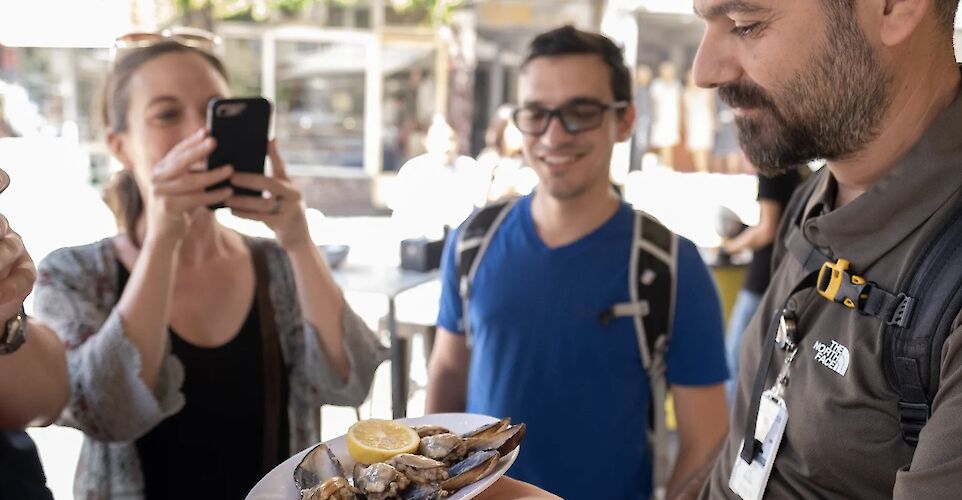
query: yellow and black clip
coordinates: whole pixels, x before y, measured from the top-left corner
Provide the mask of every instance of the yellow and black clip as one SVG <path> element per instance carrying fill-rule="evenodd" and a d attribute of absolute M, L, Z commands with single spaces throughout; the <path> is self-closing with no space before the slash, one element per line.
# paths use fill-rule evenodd
<path fill-rule="evenodd" d="M 854 309 L 858 307 L 867 284 L 863 277 L 848 273 L 849 261 L 841 259 L 834 263 L 830 262 L 824 263 L 819 273 L 816 289 L 819 294 L 828 299 Z"/>

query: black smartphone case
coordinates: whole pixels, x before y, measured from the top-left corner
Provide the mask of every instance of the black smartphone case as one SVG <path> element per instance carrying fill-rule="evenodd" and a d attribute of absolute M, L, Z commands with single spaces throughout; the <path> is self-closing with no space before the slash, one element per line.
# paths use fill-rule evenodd
<path fill-rule="evenodd" d="M 268 141 L 268 134 L 271 112 L 271 103 L 266 99 L 258 97 L 248 98 L 213 99 L 208 103 L 207 119 L 208 129 L 217 142 L 215 150 L 209 155 L 207 165 L 209 170 L 227 164 L 233 165 L 235 171 L 263 174 Z M 262 196 L 262 192 L 235 187 L 235 195 Z M 208 191 L 231 185 L 228 180 L 206 188 Z M 210 206 L 211 209 L 223 207 L 223 203 Z"/>

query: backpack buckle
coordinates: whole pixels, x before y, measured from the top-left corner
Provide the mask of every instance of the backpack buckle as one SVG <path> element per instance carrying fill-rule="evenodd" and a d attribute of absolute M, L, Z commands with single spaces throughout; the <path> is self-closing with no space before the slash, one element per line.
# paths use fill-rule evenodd
<path fill-rule="evenodd" d="M 820 269 L 816 286 L 818 293 L 829 300 L 842 304 L 849 308 L 856 309 L 863 298 L 864 292 L 868 284 L 863 277 L 848 273 L 849 261 L 841 259 L 834 263 L 826 261 Z"/>
<path fill-rule="evenodd" d="M 930 409 L 928 403 L 912 403 L 904 401 L 898 401 L 900 424 L 903 440 L 908 444 L 914 447 L 918 444 L 920 432 L 926 423 L 930 416 Z"/>

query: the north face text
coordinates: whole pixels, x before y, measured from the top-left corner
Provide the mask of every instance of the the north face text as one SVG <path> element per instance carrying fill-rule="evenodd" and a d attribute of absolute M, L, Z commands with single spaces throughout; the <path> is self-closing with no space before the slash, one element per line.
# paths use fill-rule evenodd
<path fill-rule="evenodd" d="M 833 340 L 829 347 L 821 342 L 816 342 L 814 347 L 816 352 L 815 360 L 834 371 L 840 375 L 844 376 L 847 371 L 849 364 L 849 351 L 845 346 Z"/>

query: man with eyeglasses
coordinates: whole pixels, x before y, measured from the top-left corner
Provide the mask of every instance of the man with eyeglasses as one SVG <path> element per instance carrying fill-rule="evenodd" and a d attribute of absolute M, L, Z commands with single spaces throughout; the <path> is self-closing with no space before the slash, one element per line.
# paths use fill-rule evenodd
<path fill-rule="evenodd" d="M 541 180 L 533 194 L 519 199 L 501 220 L 475 273 L 468 309 L 463 315 L 456 265 L 458 232 L 449 239 L 442 262 L 443 285 L 438 333 L 429 369 L 427 412 L 464 411 L 508 417 L 528 425 L 520 455 L 508 474 L 567 498 L 648 498 L 653 492 L 652 461 L 648 451 L 649 381 L 641 360 L 634 322 L 630 316 L 603 321 L 598 314 L 613 303 L 630 302 L 628 282 L 635 213 L 611 188 L 609 173 L 614 144 L 630 138 L 635 116 L 630 73 L 617 46 L 603 36 L 566 26 L 540 35 L 533 41 L 520 73 L 519 105 L 513 119 L 524 135 L 524 155 Z M 724 384 L 726 373 L 719 300 L 713 282 L 693 243 L 679 237 L 673 334 L 667 354 L 667 377 L 674 399 L 678 425 L 679 455 L 667 487 L 669 498 L 685 488 L 695 472 L 710 461 L 727 428 Z M 470 323 L 471 345 L 465 339 L 465 320 Z"/>

